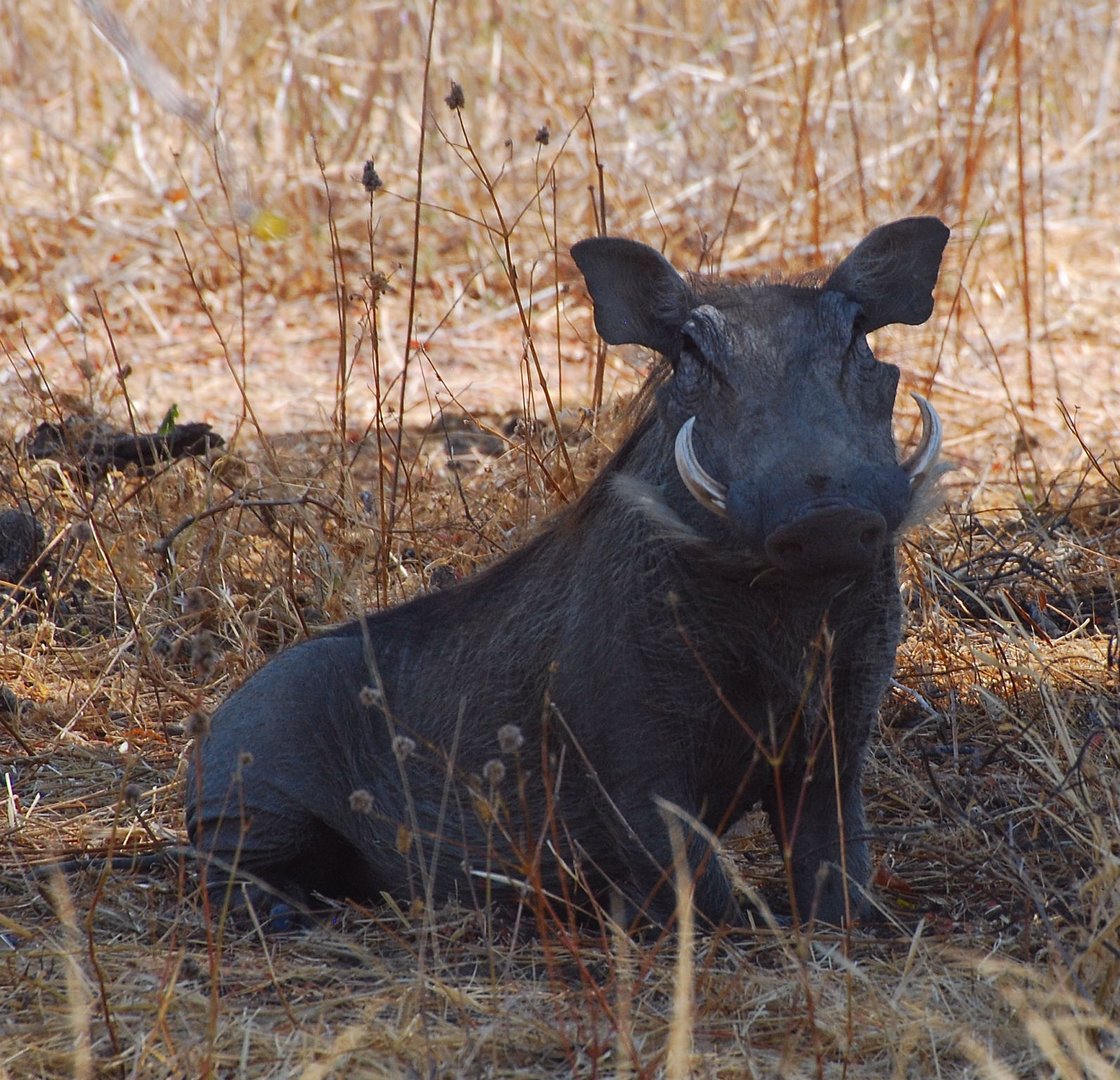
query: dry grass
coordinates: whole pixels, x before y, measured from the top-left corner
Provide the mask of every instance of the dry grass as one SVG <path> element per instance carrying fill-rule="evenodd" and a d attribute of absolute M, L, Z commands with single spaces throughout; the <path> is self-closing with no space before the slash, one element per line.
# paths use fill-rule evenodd
<path fill-rule="evenodd" d="M 0 308 L 3 508 L 25 502 L 47 532 L 46 578 L 0 606 L 0 829 L 0 1076 L 454 1076 L 1111 1077 L 1120 1067 L 1120 796 L 1116 568 L 1120 553 L 1116 272 L 1120 26 L 1111 4 L 759 3 L 507 4 L 134 5 L 125 21 L 136 46 L 127 71 L 91 23 L 100 7 L 38 0 L 0 8 Z M 666 246 L 677 265 L 751 273 L 828 261 L 875 224 L 912 212 L 938 213 L 955 228 L 931 325 L 879 336 L 878 348 L 935 401 L 946 422 L 950 509 L 904 547 L 910 625 L 868 783 L 884 921 L 834 938 L 786 933 L 689 940 L 691 984 L 683 986 L 676 941 L 624 941 L 549 925 L 526 937 L 466 912 L 341 911 L 334 926 L 287 938 L 215 930 L 202 918 L 192 871 L 32 873 L 32 865 L 81 852 L 146 851 L 180 835 L 181 773 L 191 713 L 209 707 L 276 648 L 325 623 L 459 575 L 515 544 L 588 477 L 620 434 L 617 403 L 636 386 L 641 357 L 602 355 L 566 247 L 602 227 Z M 29 460 L 16 443 L 38 424 L 80 414 L 151 432 L 172 405 L 226 436 L 225 452 L 91 478 L 71 464 Z M 494 438 L 455 437 L 491 455 L 449 464 L 445 436 L 419 437 L 444 412 L 474 414 Z M 751 884 L 780 883 L 770 844 L 751 820 L 730 846 Z M 370 196 L 360 182 L 367 158 L 385 183 Z M 443 103 L 452 78 L 464 87 L 462 111 Z M 900 409 L 900 438 L 917 422 Z"/>

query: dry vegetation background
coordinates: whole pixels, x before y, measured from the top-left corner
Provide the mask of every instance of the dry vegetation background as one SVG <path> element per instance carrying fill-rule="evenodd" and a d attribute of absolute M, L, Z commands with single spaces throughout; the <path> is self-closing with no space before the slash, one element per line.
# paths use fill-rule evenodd
<path fill-rule="evenodd" d="M 7 0 L 0 7 L 0 509 L 23 507 L 42 525 L 45 549 L 0 607 L 0 1076 L 286 1076 L 1117 1077 L 1120 1060 L 1120 737 L 1116 657 L 1120 490 L 1116 453 L 1120 143 L 1120 12 L 1115 1 L 837 0 L 390 3 L 368 0 L 263 5 L 155 0 L 118 9 L 130 46 L 98 3 Z M 930 325 L 878 334 L 877 348 L 943 413 L 950 508 L 903 547 L 909 627 L 868 780 L 882 920 L 841 935 L 770 934 L 626 943 L 554 926 L 520 939 L 462 912 L 344 911 L 331 927 L 280 937 L 208 928 L 193 890 L 194 868 L 46 873 L 41 865 L 83 853 L 147 852 L 181 840 L 180 787 L 191 713 L 208 708 L 276 648 L 321 624 L 443 583 L 516 544 L 586 480 L 620 436 L 619 404 L 638 384 L 644 356 L 603 354 L 567 246 L 603 228 L 661 245 L 679 267 L 755 273 L 827 263 L 876 224 L 911 213 L 938 213 L 954 228 Z M 144 470 L 108 462 L 109 433 L 154 432 L 174 404 L 182 421 L 210 422 L 225 446 Z M 764 890 L 781 886 L 770 841 L 752 826 L 729 844 L 744 875 Z M 59 446 L 37 459 L 28 438 L 42 422 L 60 426 Z M 900 394 L 899 439 L 912 439 L 917 416 Z M 453 79 L 463 86 L 461 111 L 444 103 Z M 130 53 L 124 64 L 94 21 Z M 383 186 L 362 187 L 368 160 Z"/>

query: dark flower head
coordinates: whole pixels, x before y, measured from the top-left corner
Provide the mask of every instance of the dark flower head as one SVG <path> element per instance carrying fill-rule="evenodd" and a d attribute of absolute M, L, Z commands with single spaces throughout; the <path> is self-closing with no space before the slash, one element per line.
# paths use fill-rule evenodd
<path fill-rule="evenodd" d="M 367 193 L 372 194 L 383 186 L 383 182 L 376 170 L 371 158 L 364 163 L 362 174 L 361 181 L 363 187 Z"/>
<path fill-rule="evenodd" d="M 463 108 L 465 104 L 465 98 L 462 86 L 452 79 L 449 94 L 444 98 L 445 102 L 451 110 L 457 111 Z"/>

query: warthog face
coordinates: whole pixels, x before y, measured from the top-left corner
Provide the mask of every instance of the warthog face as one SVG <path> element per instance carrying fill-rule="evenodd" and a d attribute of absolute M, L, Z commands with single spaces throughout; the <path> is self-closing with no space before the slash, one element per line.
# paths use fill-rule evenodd
<path fill-rule="evenodd" d="M 864 572 L 876 564 L 887 542 L 907 517 L 914 489 L 926 480 L 939 452 L 940 422 L 930 405 L 915 394 L 923 419 L 923 441 L 908 462 L 898 463 L 891 427 L 899 370 L 874 358 L 865 335 L 889 322 L 922 323 L 932 312 L 932 290 L 948 231 L 938 220 L 918 217 L 875 229 L 822 284 L 686 284 L 660 254 L 644 245 L 617 239 L 592 239 L 576 245 L 572 252 L 596 300 L 596 326 L 608 342 L 642 344 L 663 353 L 673 366 L 673 377 L 658 391 L 662 418 L 676 435 L 676 458 L 682 484 L 714 518 L 707 528 L 737 542 L 760 567 L 771 567 L 795 578 Z"/>

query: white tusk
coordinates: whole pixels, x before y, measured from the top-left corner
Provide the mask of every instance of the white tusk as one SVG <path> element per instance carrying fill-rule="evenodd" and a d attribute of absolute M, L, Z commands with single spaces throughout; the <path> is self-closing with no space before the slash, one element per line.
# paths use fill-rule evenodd
<path fill-rule="evenodd" d="M 703 507 L 720 516 L 727 516 L 727 488 L 708 474 L 698 462 L 692 444 L 692 430 L 696 416 L 692 416 L 682 425 L 675 440 L 675 458 L 678 470 L 683 481 L 689 491 Z"/>
<path fill-rule="evenodd" d="M 919 394 L 914 391 L 911 395 L 918 406 L 922 417 L 923 430 L 919 444 L 913 454 L 901 465 L 913 486 L 927 476 L 935 465 L 940 454 L 942 442 L 942 426 L 939 415 L 930 403 Z"/>

